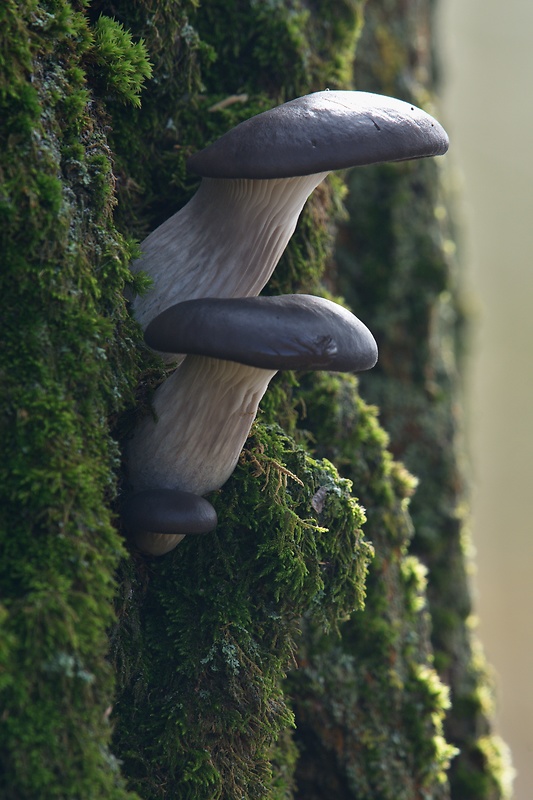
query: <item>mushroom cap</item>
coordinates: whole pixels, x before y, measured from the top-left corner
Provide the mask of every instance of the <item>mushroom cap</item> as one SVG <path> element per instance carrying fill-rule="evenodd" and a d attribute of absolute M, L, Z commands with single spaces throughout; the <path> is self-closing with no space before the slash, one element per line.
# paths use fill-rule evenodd
<path fill-rule="evenodd" d="M 355 91 L 321 91 L 295 99 L 253 117 L 241 123 L 207 147 L 188 159 L 188 168 L 203 177 L 265 179 L 294 177 L 363 165 L 441 155 L 448 150 L 448 137 L 441 125 L 427 113 L 407 102 L 377 94 Z"/>
<path fill-rule="evenodd" d="M 125 502 L 122 509 L 122 519 L 127 532 L 132 536 L 148 533 L 154 533 L 170 535 L 197 534 L 209 533 L 217 526 L 217 514 L 212 505 L 202 497 L 187 491 L 154 488 L 142 491 L 132 495 Z"/>
<path fill-rule="evenodd" d="M 202 298 L 183 302 L 166 309 L 149 324 L 145 332 L 145 340 L 150 347 L 159 351 L 202 355 L 270 370 L 292 369 L 346 371 L 360 371 L 372 368 L 377 360 L 377 345 L 370 331 L 360 320 L 342 306 L 323 298 L 300 294 L 275 297 L 264 296 L 237 298 Z"/>

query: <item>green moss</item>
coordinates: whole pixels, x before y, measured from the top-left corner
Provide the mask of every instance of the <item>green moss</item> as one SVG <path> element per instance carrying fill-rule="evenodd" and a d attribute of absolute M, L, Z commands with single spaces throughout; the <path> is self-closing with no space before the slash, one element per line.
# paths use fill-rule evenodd
<path fill-rule="evenodd" d="M 361 537 L 362 512 L 351 497 L 349 482 L 341 480 L 328 462 L 315 462 L 277 427 L 256 425 L 234 476 L 213 499 L 220 517 L 216 533 L 207 537 L 187 540 L 172 557 L 149 564 L 150 580 L 132 590 L 128 583 L 114 640 L 122 690 L 118 697 L 116 745 L 134 786 L 147 797 L 238 798 L 244 796 L 273 797 L 292 777 L 272 755 L 272 748 L 281 733 L 293 725 L 293 716 L 281 682 L 294 656 L 300 617 L 307 610 L 319 623 L 336 626 L 337 620 L 363 604 L 365 570 L 371 550 Z M 131 671 L 132 653 L 142 653 L 142 661 Z M 139 619 L 136 637 L 131 637 L 131 618 Z M 169 786 L 164 794 L 158 787 Z"/>
<path fill-rule="evenodd" d="M 300 0 L 285 2 L 278 0 L 262 3 L 233 0 L 229 3 L 211 2 L 201 7 L 198 17 L 198 26 L 203 39 L 216 47 L 224 69 L 211 72 L 207 77 L 207 84 L 210 90 L 222 94 L 231 94 L 241 91 L 257 93 L 258 89 L 280 102 L 308 92 L 330 88 L 345 88 L 351 84 L 354 47 L 361 29 L 364 0 L 304 3 Z"/>
<path fill-rule="evenodd" d="M 216 47 L 220 61 L 224 63 L 225 69 L 210 72 L 207 78 L 208 89 L 214 93 L 235 93 L 242 91 L 262 92 L 275 97 L 282 87 L 291 97 L 299 94 L 299 87 L 307 85 L 310 49 L 305 35 L 305 27 L 310 15 L 301 2 L 284 3 L 277 0 L 266 3 L 254 3 L 241 0 L 231 0 L 227 3 L 213 2 L 205 5 L 198 16 L 199 30 L 203 39 Z"/>
<path fill-rule="evenodd" d="M 368 518 L 364 528 L 376 551 L 368 573 L 365 612 L 353 614 L 341 627 L 341 638 L 323 634 L 314 624 L 307 622 L 299 649 L 299 670 L 289 677 L 290 692 L 295 698 L 297 728 L 296 741 L 301 751 L 295 777 L 302 797 L 390 798 L 424 796 L 444 799 L 448 794 L 445 774 L 454 751 L 443 738 L 443 720 L 449 704 L 447 693 L 432 666 L 429 647 L 429 617 L 426 596 L 426 570 L 414 556 L 406 554 L 413 531 L 407 505 L 416 483 L 403 467 L 394 463 L 386 448 L 387 436 L 378 423 L 376 409 L 367 406 L 357 395 L 357 381 L 351 376 L 319 374 L 303 378 L 299 391 L 305 415 L 299 422 L 317 455 L 330 457 L 351 481 Z"/>
<path fill-rule="evenodd" d="M 4 724 L 0 735 L 0 789 L 7 800 L 41 797 L 239 799 L 245 797 L 276 799 L 448 797 L 443 775 L 452 751 L 441 735 L 447 697 L 432 667 L 425 569 L 408 551 L 413 534 L 408 504 L 416 482 L 387 450 L 389 438 L 377 421 L 377 410 L 361 402 L 353 376 L 280 374 L 272 386 L 234 476 L 212 499 L 221 520 L 213 536 L 188 539 L 168 558 L 153 560 L 125 553 L 113 515 L 121 459 L 113 433 L 127 436 L 164 371 L 146 355 L 122 297 L 127 282 L 134 293 L 147 287 L 144 278 L 131 279 L 125 264 L 139 252 L 129 237 L 141 238 L 185 203 L 197 186 L 185 171 L 186 157 L 240 121 L 299 93 L 350 85 L 354 45 L 361 33 L 364 1 L 285 2 L 165 0 L 5 1 L 0 9 L 0 243 L 4 268 L 0 277 L 5 317 L 0 354 L 0 425 L 6 455 L 0 473 L 0 586 L 0 688 Z M 406 409 L 447 448 L 454 429 L 445 402 L 434 416 L 404 376 L 427 376 L 425 360 L 436 344 L 425 340 L 438 295 L 442 335 L 455 301 L 438 235 L 394 238 L 415 212 L 429 226 L 435 204 L 433 167 L 404 165 L 372 174 L 364 188 L 379 208 L 379 225 L 368 211 L 368 247 L 351 262 L 374 330 L 389 332 L 387 299 L 397 302 L 393 329 L 405 355 L 399 377 Z M 332 261 L 334 221 L 343 216 L 344 183 L 335 175 L 313 195 L 268 292 L 344 293 L 356 308 L 360 298 Z M 441 559 L 451 552 L 459 568 L 464 554 L 448 547 L 461 523 L 459 504 L 447 518 L 449 539 L 436 534 L 434 524 L 452 493 L 435 510 L 422 489 L 412 507 L 418 522 L 417 543 L 428 541 Z M 482 665 L 474 661 L 462 687 L 463 710 L 456 725 L 483 719 Z M 385 25 L 379 40 L 388 81 L 408 60 Z M 483 755 L 488 785 L 497 786 L 498 761 L 486 729 L 472 752 Z M 465 635 L 466 602 L 439 627 L 443 639 Z M 447 396 L 439 380 L 446 371 L 445 358 L 424 388 L 437 403 Z M 435 458 L 426 471 L 435 485 L 450 475 Z M 390 279 L 379 264 L 392 254 L 403 269 Z M 406 278 L 424 285 L 411 306 Z M 456 786 L 474 779 L 475 770 L 457 771 Z M 396 363 L 385 335 L 381 363 Z M 394 413 L 384 417 L 398 453 Z M 111 706 L 114 725 L 113 755 L 109 748 Z M 434 587 L 446 592 L 445 570 Z M 111 664 L 105 659 L 111 630 Z"/>
<path fill-rule="evenodd" d="M 145 0 L 137 2 L 120 0 L 116 2 L 93 2 L 88 14 L 96 26 L 101 24 L 100 19 L 112 18 L 131 33 L 133 41 L 142 42 L 153 68 L 151 76 L 147 76 L 141 108 L 123 104 L 120 96 L 105 94 L 105 104 L 112 121 L 109 139 L 114 155 L 118 205 L 115 214 L 116 222 L 124 234 L 141 238 L 186 203 L 197 186 L 197 179 L 187 176 L 185 169 L 186 158 L 206 137 L 205 125 L 215 124 L 213 139 L 222 133 L 218 116 L 206 113 L 211 101 L 205 95 L 202 73 L 216 57 L 214 49 L 201 40 L 191 21 L 199 5 L 192 0 L 174 1 Z M 95 64 L 93 70 L 97 78 L 100 67 Z M 102 91 L 105 87 L 101 80 L 97 85 Z"/>
<path fill-rule="evenodd" d="M 140 108 L 140 93 L 145 80 L 151 77 L 152 69 L 148 59 L 146 47 L 142 40 L 136 43 L 132 41 L 131 33 L 115 20 L 101 15 L 94 26 L 94 51 L 92 57 L 96 66 L 94 73 L 103 84 L 107 91 L 124 102 Z"/>
<path fill-rule="evenodd" d="M 463 763 L 460 764 L 455 777 L 455 796 L 460 800 L 497 800 L 501 798 L 508 800 L 512 797 L 512 784 L 513 772 L 510 755 L 507 746 L 498 736 L 481 736 L 464 753 Z"/>
<path fill-rule="evenodd" d="M 123 551 L 107 505 L 114 489 L 117 449 L 108 432 L 107 417 L 117 411 L 133 388 L 138 356 L 125 345 L 118 332 L 134 333 L 121 297 L 131 250 L 112 226 L 113 182 L 109 152 L 98 117 L 89 107 L 89 94 L 80 60 L 92 40 L 85 16 L 65 2 L 44 3 L 6 3 L 2 8 L 0 93 L 2 126 L 0 173 L 3 221 L 1 232 L 3 319 L 0 371 L 2 387 L 0 426 L 5 458 L 1 467 L 0 532 L 0 580 L 3 602 L 1 665 L 2 710 L 0 787 L 4 798 L 92 797 L 128 798 L 117 764 L 108 748 L 111 731 L 106 712 L 113 697 L 113 676 L 106 661 L 107 629 L 113 619 L 114 570 Z"/>

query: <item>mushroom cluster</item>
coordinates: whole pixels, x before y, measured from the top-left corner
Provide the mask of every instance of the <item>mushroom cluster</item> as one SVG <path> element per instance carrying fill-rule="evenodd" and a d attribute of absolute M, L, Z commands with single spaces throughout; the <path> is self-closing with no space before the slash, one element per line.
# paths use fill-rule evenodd
<path fill-rule="evenodd" d="M 189 159 L 188 169 L 202 176 L 201 185 L 189 204 L 155 230 L 141 245 L 142 255 L 131 267 L 146 272 L 153 281 L 150 291 L 134 301 L 134 312 L 145 331 L 145 343 L 179 365 L 154 394 L 154 413 L 139 423 L 128 446 L 129 479 L 134 492 L 124 505 L 124 524 L 134 544 L 145 553 L 160 555 L 174 548 L 184 535 L 207 532 L 216 526 L 216 512 L 202 495 L 221 487 L 233 471 L 263 395 L 278 369 L 358 371 L 370 369 L 377 361 L 377 344 L 367 327 L 351 313 L 334 302 L 308 295 L 258 296 L 270 277 L 292 234 L 306 199 L 330 171 L 360 165 L 433 156 L 447 152 L 447 134 L 433 117 L 406 102 L 365 92 L 325 91 L 298 98 L 247 120 Z"/>

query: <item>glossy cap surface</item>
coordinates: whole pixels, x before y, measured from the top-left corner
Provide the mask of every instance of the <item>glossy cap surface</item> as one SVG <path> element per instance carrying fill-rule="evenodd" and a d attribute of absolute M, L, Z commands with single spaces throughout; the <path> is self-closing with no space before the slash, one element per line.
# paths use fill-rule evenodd
<path fill-rule="evenodd" d="M 382 95 L 355 91 L 322 91 L 295 99 L 244 121 L 188 160 L 188 169 L 204 177 L 264 179 L 293 177 L 376 163 L 414 159 L 445 154 L 448 148 L 448 136 L 437 120 L 412 104 Z"/>
<path fill-rule="evenodd" d="M 178 303 L 164 311 L 150 323 L 145 332 L 145 340 L 153 349 L 168 352 L 203 355 L 265 369 L 277 370 L 290 369 L 304 370 L 361 371 L 372 368 L 377 360 L 377 345 L 370 331 L 357 317 L 341 306 L 323 298 L 299 294 L 276 297 L 204 298 Z"/>

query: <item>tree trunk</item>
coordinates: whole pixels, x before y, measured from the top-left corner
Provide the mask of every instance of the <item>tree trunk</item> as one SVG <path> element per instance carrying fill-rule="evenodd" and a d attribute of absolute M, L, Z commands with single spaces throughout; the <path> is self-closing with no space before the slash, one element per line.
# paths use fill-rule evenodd
<path fill-rule="evenodd" d="M 211 497 L 220 521 L 214 534 L 186 538 L 173 553 L 156 560 L 127 547 L 118 513 L 129 484 L 120 451 L 165 373 L 164 364 L 146 349 L 124 298 L 143 290 L 142 276 L 133 278 L 127 267 L 143 237 L 185 204 L 197 187 L 185 168 L 186 158 L 240 121 L 291 98 L 328 87 L 356 88 L 392 94 L 431 109 L 436 70 L 432 53 L 431 4 L 428 0 L 289 0 L 260 3 L 252 0 L 93 0 L 6 0 L 0 10 L 0 215 L 2 318 L 0 358 L 2 467 L 0 482 L 0 796 L 8 800 L 125 798 L 199 800 L 262 798 L 389 800 L 436 798 L 482 800 L 505 797 L 503 750 L 491 733 L 486 672 L 471 631 L 464 524 L 465 482 L 460 470 L 458 357 L 463 325 L 441 177 L 443 165 L 430 161 L 358 169 L 332 177 L 314 192 L 266 293 L 339 293 L 375 333 L 381 350 L 379 367 L 358 382 L 353 375 L 281 373 L 271 384 L 233 477 Z"/>

